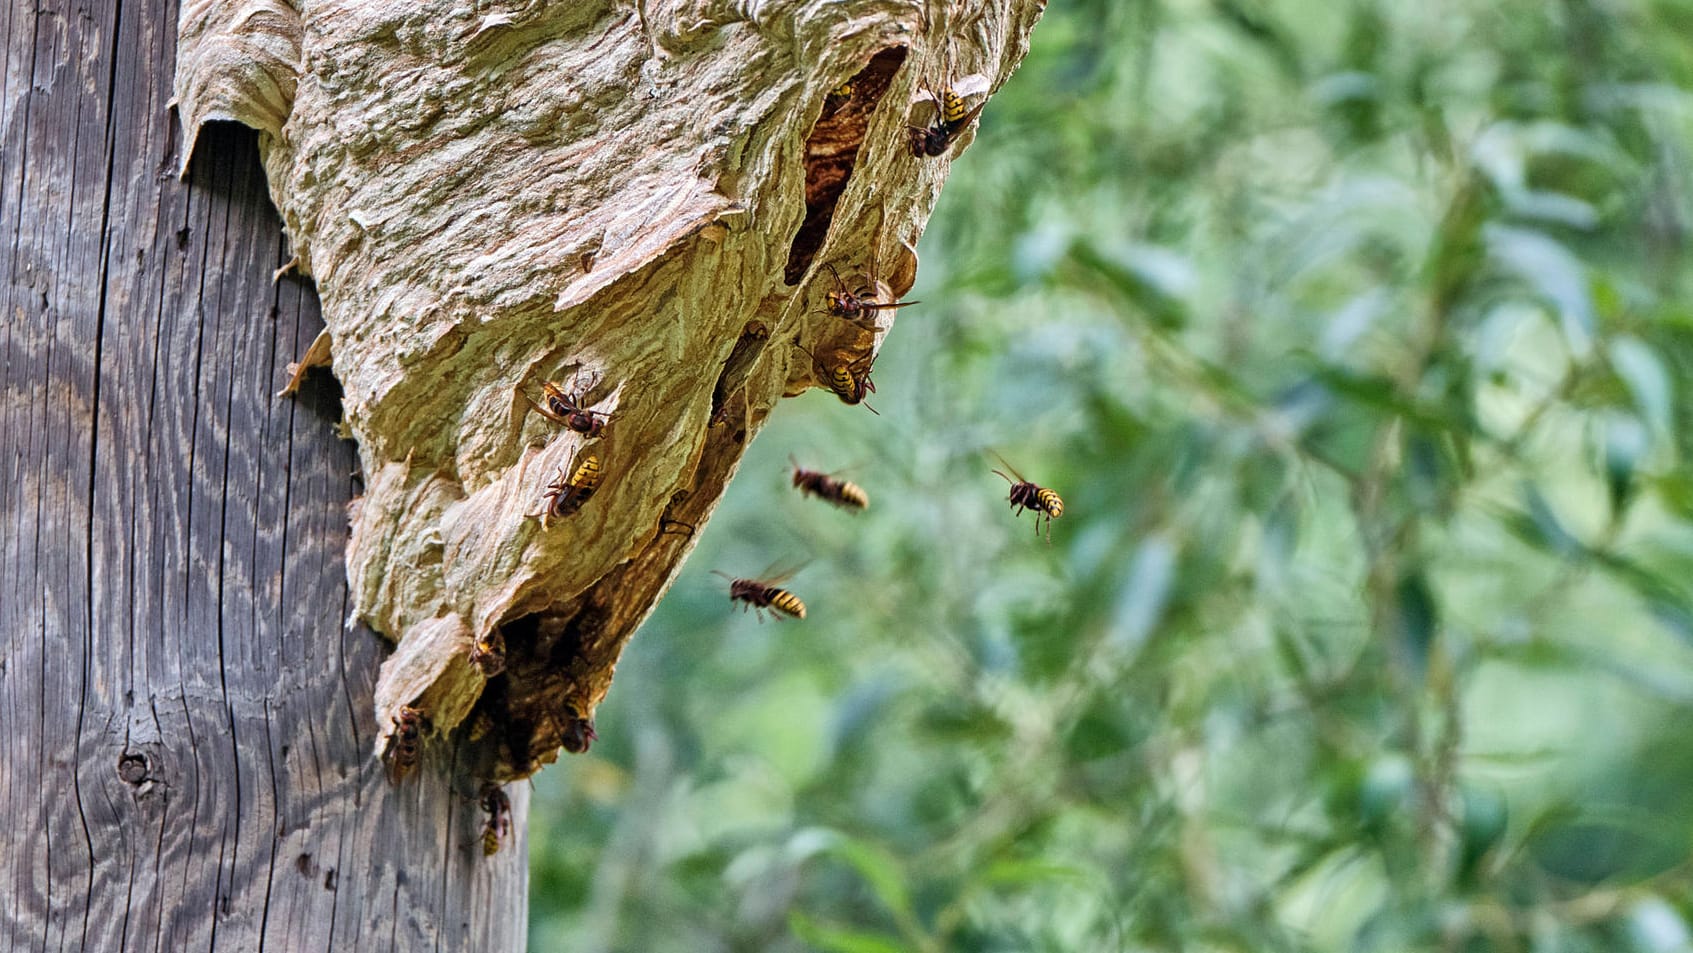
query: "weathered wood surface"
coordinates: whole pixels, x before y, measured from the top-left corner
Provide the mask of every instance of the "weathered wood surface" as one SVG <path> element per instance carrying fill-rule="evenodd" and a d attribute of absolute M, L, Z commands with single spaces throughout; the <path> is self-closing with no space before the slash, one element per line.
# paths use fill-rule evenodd
<path fill-rule="evenodd" d="M 168 108 L 177 8 L 162 0 L 89 3 L 43 0 L 0 5 L 5 47 L 0 89 L 0 249 L 5 254 L 0 349 L 0 802 L 9 823 L 0 840 L 0 951 L 520 950 L 525 930 L 524 786 L 512 785 L 518 844 L 485 861 L 476 843 L 480 814 L 451 750 L 436 750 L 421 776 L 394 790 L 370 755 L 376 731 L 370 702 L 383 644 L 367 631 L 343 629 L 350 604 L 344 565 L 348 500 L 358 492 L 354 448 L 335 437 L 335 384 L 319 371 L 294 402 L 273 395 L 322 326 L 315 295 L 297 279 L 270 280 L 287 255 L 249 133 L 214 128 L 203 138 L 188 182 L 175 177 L 181 144 Z"/>
<path fill-rule="evenodd" d="M 968 132 L 926 159 L 911 153 L 907 127 L 934 118 L 933 90 L 949 85 L 990 96 L 1020 63 L 1044 0 L 503 0 L 187 0 L 177 85 L 189 138 L 205 117 L 235 118 L 257 129 L 271 188 L 302 270 L 317 281 L 366 481 L 348 549 L 354 614 L 400 644 L 377 689 L 377 720 L 387 732 L 403 707 L 426 711 L 434 730 L 482 737 L 478 769 L 498 778 L 524 778 L 565 750 L 580 750 L 627 641 L 676 574 L 693 538 L 666 527 L 705 525 L 751 437 L 780 398 L 817 385 L 859 397 L 839 368 L 869 368 L 894 316 L 887 309 L 850 321 L 824 311 L 837 274 L 888 303 L 915 280 L 915 245 Z M 545 381 L 561 382 L 613 421 L 586 438 L 528 411 Z M 592 453 L 604 479 L 580 513 L 547 524 L 534 518 L 550 485 Z M 474 645 L 505 645 L 504 664 L 480 668 L 466 658 Z"/>

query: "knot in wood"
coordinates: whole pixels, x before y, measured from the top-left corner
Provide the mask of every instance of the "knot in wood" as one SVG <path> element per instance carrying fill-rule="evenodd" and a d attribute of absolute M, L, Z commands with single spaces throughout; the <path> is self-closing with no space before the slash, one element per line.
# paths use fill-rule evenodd
<path fill-rule="evenodd" d="M 117 767 L 118 775 L 124 783 L 134 786 L 138 786 L 147 780 L 148 772 L 147 760 L 143 755 L 134 753 L 126 753 L 120 757 Z"/>

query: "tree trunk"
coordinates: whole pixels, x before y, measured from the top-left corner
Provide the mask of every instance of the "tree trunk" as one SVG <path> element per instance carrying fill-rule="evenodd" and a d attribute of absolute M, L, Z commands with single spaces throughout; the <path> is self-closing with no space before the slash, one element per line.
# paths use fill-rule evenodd
<path fill-rule="evenodd" d="M 0 6 L 6 44 L 0 158 L 0 232 L 6 248 L 0 446 L 8 470 L 0 480 L 0 802 L 11 828 L 0 840 L 0 950 L 521 950 L 525 931 L 526 861 L 521 837 L 486 860 L 477 842 L 482 816 L 450 751 L 398 788 L 368 755 L 377 730 L 370 701 L 383 646 L 370 632 L 343 628 L 350 601 L 343 562 L 356 453 L 333 432 L 339 409 L 332 379 L 313 380 L 297 403 L 273 397 L 287 365 L 322 328 L 315 294 L 297 279 L 270 280 L 285 253 L 250 133 L 228 125 L 207 133 L 188 182 L 176 180 L 181 138 L 168 108 L 176 21 L 165 1 L 83 4 L 46 0 Z M 520 822 L 527 792 L 511 786 Z"/>

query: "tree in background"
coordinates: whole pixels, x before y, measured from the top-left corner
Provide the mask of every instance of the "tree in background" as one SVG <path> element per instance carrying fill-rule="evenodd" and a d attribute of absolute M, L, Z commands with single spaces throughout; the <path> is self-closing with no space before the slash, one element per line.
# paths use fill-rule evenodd
<path fill-rule="evenodd" d="M 1692 322 L 1686 265 L 1693 5 L 1675 0 L 1330 5 L 1310 0 L 1168 4 L 1076 0 L 1051 9 L 1018 80 L 993 101 L 926 238 L 922 279 L 877 372 L 880 418 L 813 396 L 776 414 L 680 582 L 625 658 L 592 755 L 538 780 L 533 948 L 585 950 L 1687 950 L 1693 758 L 1684 739 L 1693 692 Z M 812 607 L 805 623 L 760 626 L 733 614 L 712 569 L 750 575 L 779 555 L 815 559 L 791 584 Z M 990 450 L 1066 496 L 1050 547 L 1009 514 Z M 848 467 L 873 498 L 865 515 L 831 511 L 787 488 L 787 455 L 820 470 Z"/>

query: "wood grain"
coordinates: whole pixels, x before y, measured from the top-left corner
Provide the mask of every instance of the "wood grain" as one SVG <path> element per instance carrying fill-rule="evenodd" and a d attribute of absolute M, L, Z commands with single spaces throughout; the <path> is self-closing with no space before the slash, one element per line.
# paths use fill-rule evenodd
<path fill-rule="evenodd" d="M 525 937 L 527 787 L 514 785 L 515 845 L 485 860 L 476 841 L 481 818 L 452 749 L 430 750 L 422 776 L 393 789 L 369 754 L 376 731 L 370 701 L 384 647 L 368 630 L 343 628 L 351 604 L 345 579 L 346 504 L 358 490 L 354 449 L 335 435 L 340 395 L 327 374 L 309 376 L 296 402 L 272 395 L 323 326 L 314 292 L 295 278 L 272 284 L 270 273 L 289 258 L 249 132 L 212 125 L 201 140 L 188 181 L 176 179 L 181 143 L 168 108 L 177 10 L 164 2 L 88 4 L 49 0 L 0 7 L 5 47 L 0 86 L 0 236 L 5 248 L 0 358 L 0 803 L 12 825 L 0 842 L 0 950 L 521 950 Z"/>

